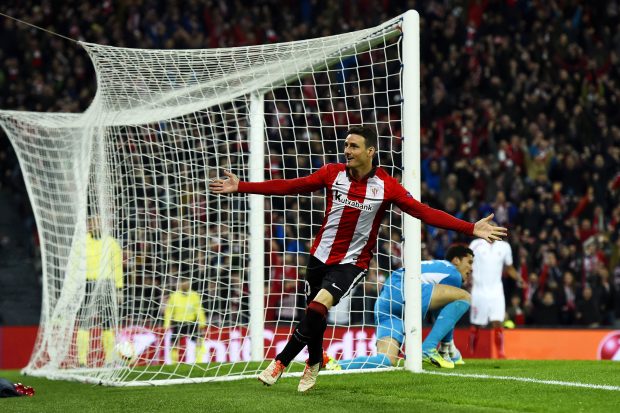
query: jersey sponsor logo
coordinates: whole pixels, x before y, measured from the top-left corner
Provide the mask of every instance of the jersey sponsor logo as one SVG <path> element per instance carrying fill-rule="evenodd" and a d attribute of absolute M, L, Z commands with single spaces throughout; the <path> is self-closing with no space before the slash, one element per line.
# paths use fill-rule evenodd
<path fill-rule="evenodd" d="M 369 205 L 361 203 L 355 200 L 351 200 L 349 199 L 343 194 L 339 192 L 335 192 L 334 200 L 338 202 L 344 204 L 353 208 L 365 211 L 371 212 L 373 208 L 372 205 Z"/>

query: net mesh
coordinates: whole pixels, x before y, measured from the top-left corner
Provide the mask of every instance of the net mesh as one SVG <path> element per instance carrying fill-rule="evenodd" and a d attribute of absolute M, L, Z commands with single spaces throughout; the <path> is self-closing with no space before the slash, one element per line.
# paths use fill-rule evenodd
<path fill-rule="evenodd" d="M 264 96 L 264 117 L 259 128 L 264 136 L 264 179 L 305 177 L 328 162 L 342 162 L 342 136 L 350 125 L 374 124 L 379 134 L 379 164 L 398 179 L 401 174 L 401 54 L 400 17 L 376 28 L 308 41 L 215 50 L 144 50 L 119 48 L 83 43 L 96 67 L 98 94 L 85 114 L 47 114 L 1 111 L 0 120 L 18 154 L 39 230 L 43 264 L 43 308 L 37 344 L 26 373 L 119 385 L 229 379 L 257 374 L 266 364 L 252 359 L 248 328 L 254 309 L 250 309 L 250 251 L 249 204 L 247 195 L 213 196 L 207 192 L 207 182 L 227 168 L 244 180 L 249 180 L 251 144 L 251 95 Z M 264 274 L 265 286 L 262 313 L 265 358 L 271 358 L 280 350 L 305 308 L 304 273 L 312 240 L 322 222 L 325 204 L 323 191 L 311 194 L 264 197 Z M 400 266 L 401 214 L 397 209 L 388 213 L 380 229 L 377 252 L 365 281 L 329 313 L 325 350 L 339 359 L 374 353 L 374 304 L 383 279 Z"/>

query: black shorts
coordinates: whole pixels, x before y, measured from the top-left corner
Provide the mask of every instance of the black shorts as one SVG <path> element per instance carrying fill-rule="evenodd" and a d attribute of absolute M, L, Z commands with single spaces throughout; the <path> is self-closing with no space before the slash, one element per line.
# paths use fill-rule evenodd
<path fill-rule="evenodd" d="M 368 271 L 351 264 L 326 265 L 314 256 L 310 256 L 306 274 L 306 299 L 308 304 L 313 300 L 321 289 L 326 289 L 334 298 L 334 306 L 344 297 L 347 296 L 366 274 Z"/>
<path fill-rule="evenodd" d="M 170 328 L 171 332 L 171 340 L 175 345 L 179 343 L 181 337 L 188 337 L 189 339 L 193 339 L 199 336 L 198 325 L 192 322 L 184 323 L 172 324 Z"/>
<path fill-rule="evenodd" d="M 106 279 L 102 281 L 104 284 L 97 285 L 97 280 L 86 280 L 85 293 L 81 306 L 78 313 L 78 323 L 81 329 L 88 329 L 99 326 L 104 329 L 112 329 L 113 326 L 112 321 L 113 317 L 119 310 L 111 301 L 109 297 L 102 295 L 101 288 L 105 292 L 115 288 L 114 281 Z"/>

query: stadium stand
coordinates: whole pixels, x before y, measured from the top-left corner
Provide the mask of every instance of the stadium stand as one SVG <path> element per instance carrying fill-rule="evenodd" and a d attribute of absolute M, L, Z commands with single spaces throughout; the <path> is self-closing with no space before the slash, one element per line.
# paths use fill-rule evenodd
<path fill-rule="evenodd" d="M 163 2 L 144 0 L 117 3 L 109 1 L 50 2 L 7 1 L 2 12 L 75 39 L 118 46 L 148 48 L 213 48 L 287 41 L 328 35 L 373 26 L 412 7 L 421 13 L 423 201 L 473 222 L 492 211 L 499 223 L 511 229 L 509 240 L 523 284 L 505 280 L 505 293 L 519 308 L 511 312 L 518 324 L 536 325 L 543 319 L 551 323 L 612 326 L 620 316 L 620 113 L 616 109 L 620 99 L 620 9 L 618 1 L 599 2 L 519 2 L 514 0 L 442 1 L 377 1 L 275 0 L 249 1 Z M 0 17 L 0 108 L 21 110 L 77 112 L 86 110 L 96 90 L 94 71 L 85 52 L 76 44 Z M 36 230 L 17 162 L 6 136 L 0 131 L 0 195 L 19 217 L 20 227 L 0 221 L 0 252 L 6 256 L 19 249 L 23 234 L 27 234 L 25 261 L 36 274 L 37 252 Z M 426 256 L 441 256 L 451 242 L 460 239 L 454 234 L 426 226 L 423 237 Z M 274 263 L 284 264 L 285 251 L 305 245 L 288 246 L 286 239 L 295 237 L 277 226 L 278 216 L 272 217 L 272 231 L 282 231 L 282 243 L 274 242 L 269 259 Z M 5 302 L 8 295 L 23 294 L 25 301 L 39 300 L 41 295 L 1 288 L 0 301 Z M 552 303 L 561 314 L 543 317 L 545 303 Z M 0 283 L 8 286 L 13 278 L 2 267 Z M 396 134 L 391 144 L 398 149 L 402 138 Z M 5 324 L 16 318 L 3 312 Z"/>

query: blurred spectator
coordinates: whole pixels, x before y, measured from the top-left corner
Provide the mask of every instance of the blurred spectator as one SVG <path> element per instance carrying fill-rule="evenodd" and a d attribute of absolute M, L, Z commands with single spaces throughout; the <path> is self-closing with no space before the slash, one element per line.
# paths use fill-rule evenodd
<path fill-rule="evenodd" d="M 541 205 L 537 204 L 533 197 L 529 197 L 521 205 L 519 212 L 519 216 L 520 218 L 518 222 L 519 226 L 524 230 L 528 230 L 532 234 L 537 235 L 540 231 L 543 217 L 543 213 Z"/>
<path fill-rule="evenodd" d="M 615 319 L 615 312 L 617 297 L 617 289 L 615 285 L 610 282 L 610 275 L 608 269 L 603 265 L 599 265 L 596 271 L 595 276 L 591 278 L 593 291 L 593 295 L 598 299 L 601 316 L 601 324 L 605 326 L 614 325 Z"/>
<path fill-rule="evenodd" d="M 457 186 L 458 181 L 457 174 L 452 173 L 447 176 L 444 186 L 442 184 L 441 190 L 439 194 L 439 201 L 445 205 L 448 198 L 452 198 L 457 206 L 463 205 L 465 203 L 465 199 L 463 194 Z"/>
<path fill-rule="evenodd" d="M 562 306 L 561 309 L 561 318 L 562 324 L 566 324 L 568 325 L 573 324 L 575 317 L 577 291 L 574 274 L 567 270 L 563 275 L 561 284 L 558 291 L 561 298 L 560 301 Z"/>
<path fill-rule="evenodd" d="M 506 321 L 510 320 L 517 326 L 521 326 L 525 325 L 526 321 L 525 312 L 521 304 L 522 302 L 521 298 L 517 293 L 511 296 L 509 304 L 506 311 Z"/>
<path fill-rule="evenodd" d="M 599 266 L 604 265 L 605 261 L 604 253 L 598 247 L 597 237 L 591 236 L 583 244 L 584 251 L 583 264 L 583 277 L 582 282 L 584 283 L 588 281 L 595 273 Z"/>
<path fill-rule="evenodd" d="M 505 192 L 500 189 L 497 193 L 495 200 L 491 205 L 492 212 L 495 214 L 494 219 L 500 226 L 510 227 L 514 222 L 518 212 L 516 207 L 510 202 L 506 198 Z"/>
<path fill-rule="evenodd" d="M 426 184 L 429 192 L 434 195 L 438 195 L 440 190 L 440 183 L 441 179 L 440 172 L 440 166 L 439 162 L 435 159 L 430 158 L 422 161 L 422 178 Z"/>
<path fill-rule="evenodd" d="M 551 326 L 559 324 L 560 320 L 560 308 L 556 301 L 552 292 L 550 290 L 543 293 L 542 299 L 537 298 L 533 300 L 533 307 L 531 315 L 532 324 L 546 326 Z"/>
<path fill-rule="evenodd" d="M 601 320 L 601 314 L 598 300 L 594 297 L 592 288 L 587 284 L 583 289 L 581 298 L 577 300 L 576 309 L 576 319 L 578 324 L 590 327 L 599 327 Z"/>

